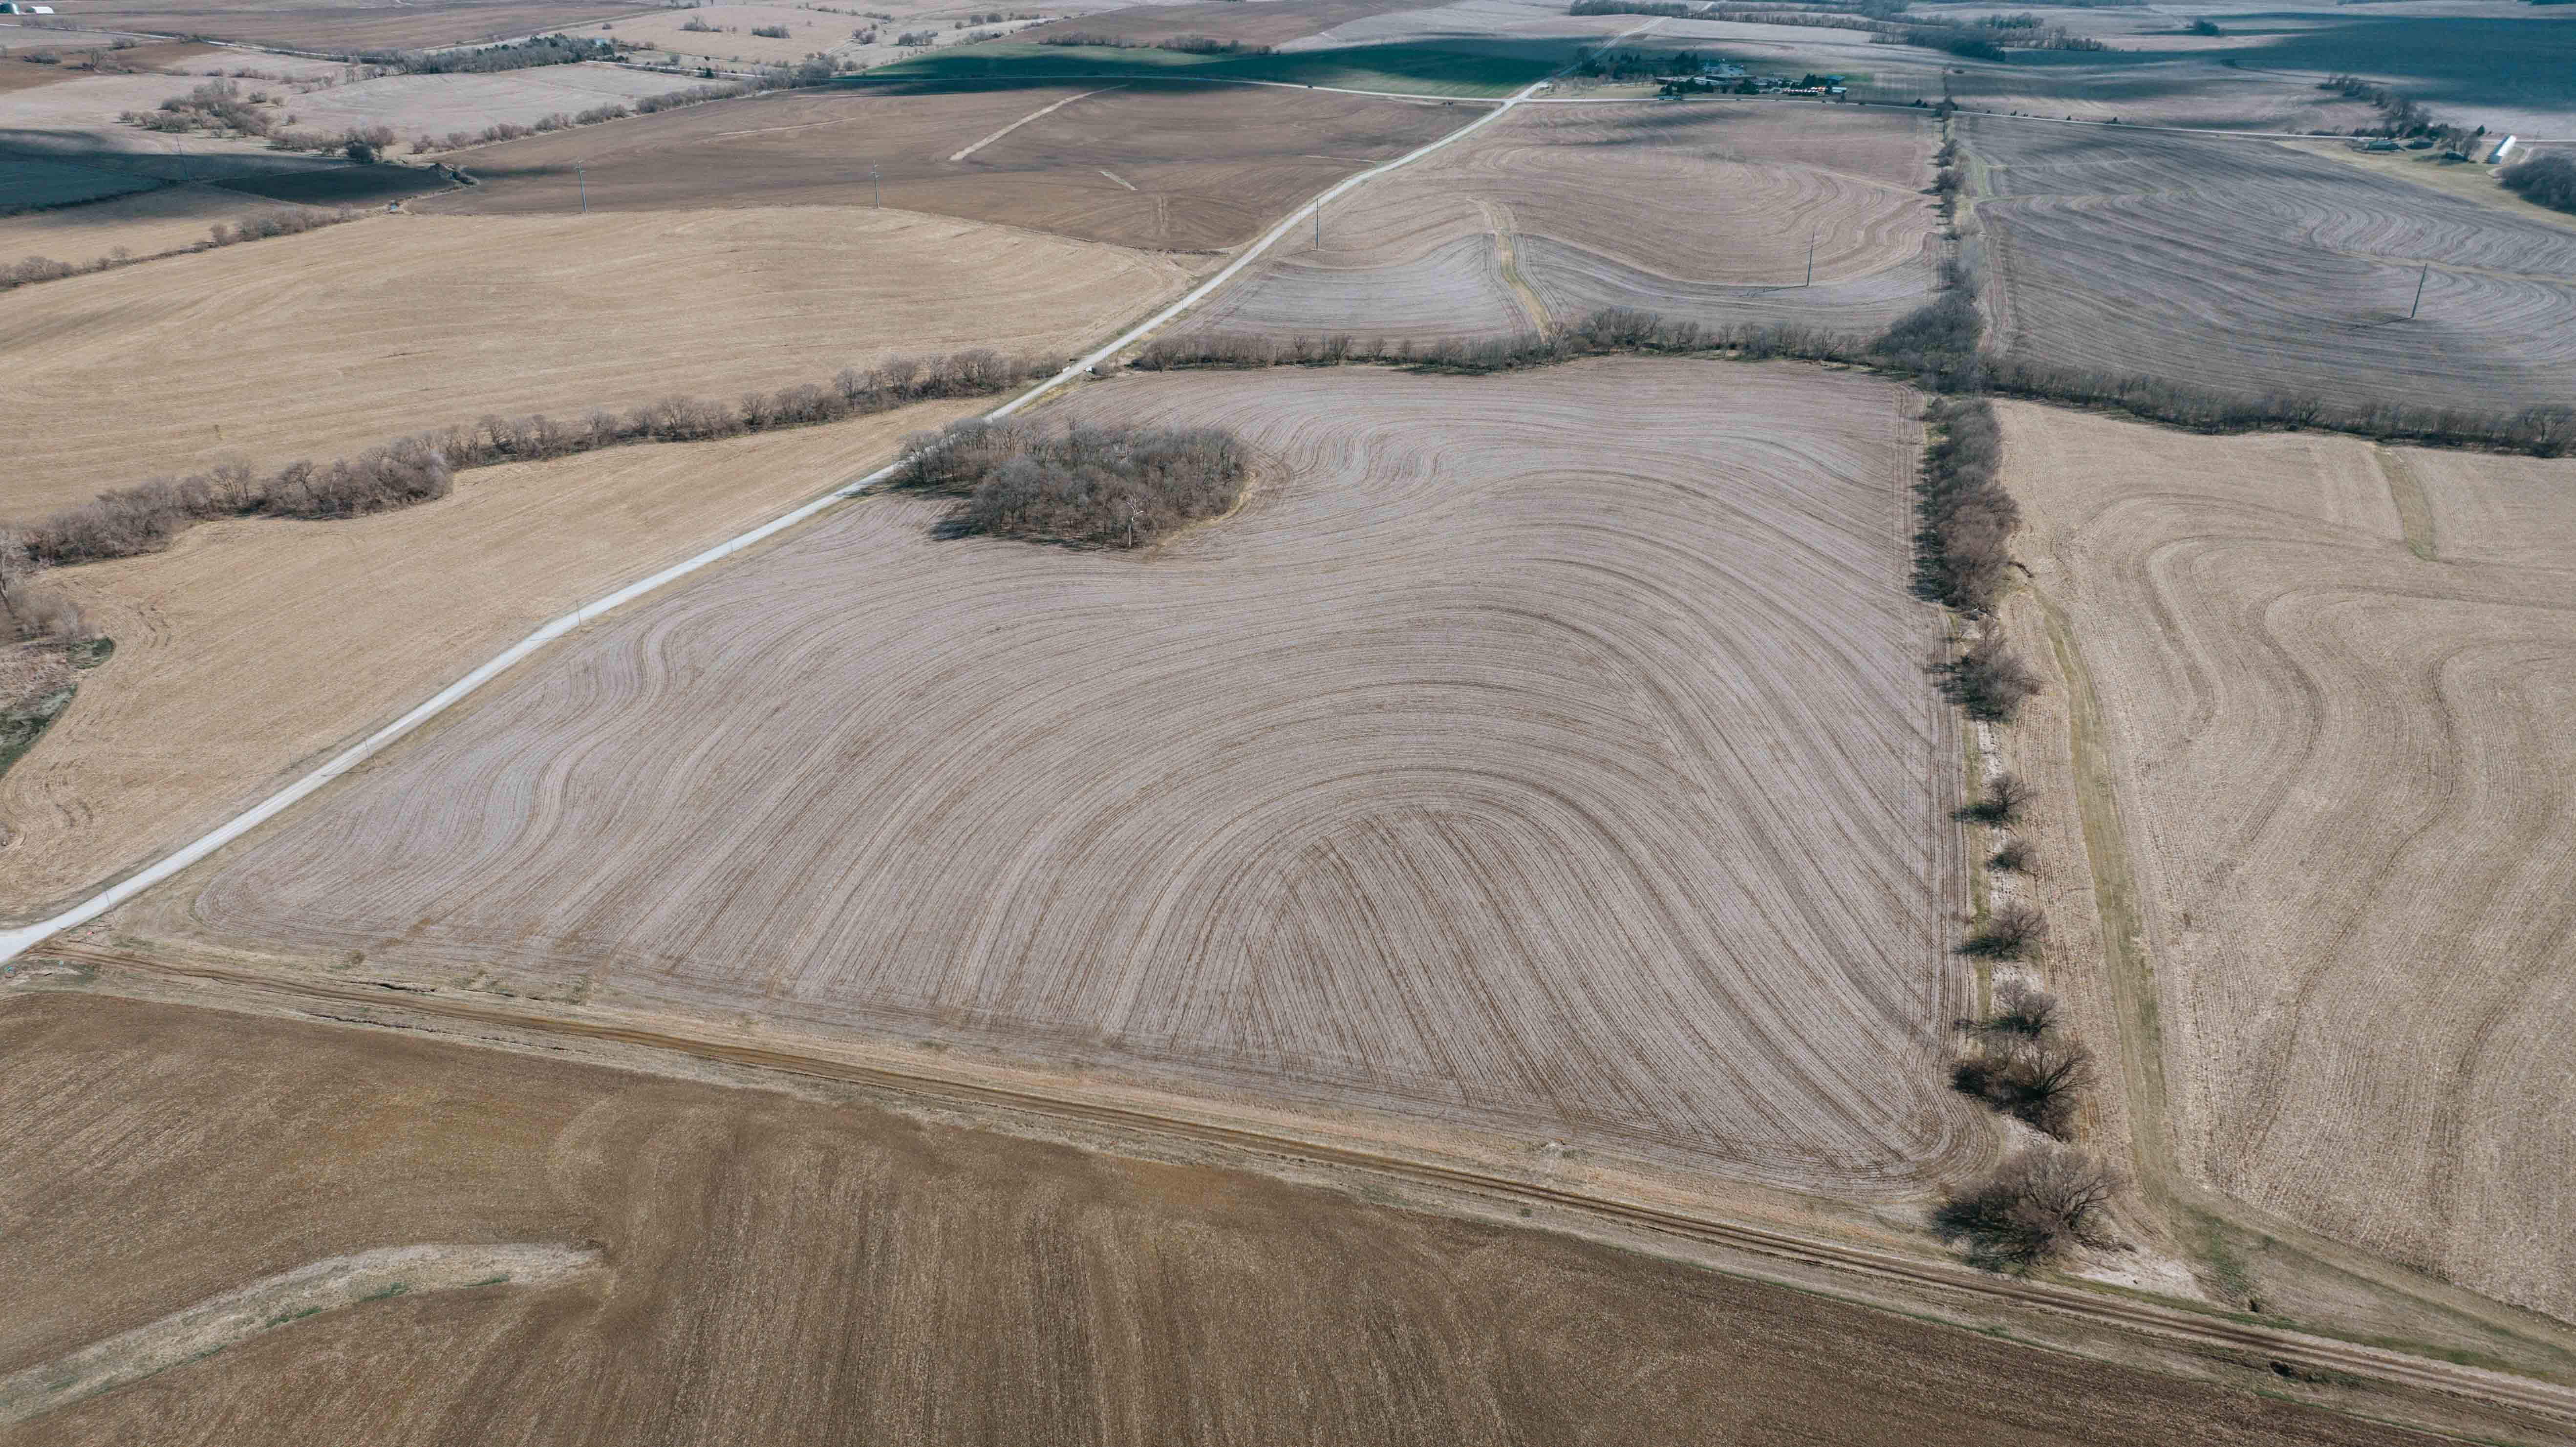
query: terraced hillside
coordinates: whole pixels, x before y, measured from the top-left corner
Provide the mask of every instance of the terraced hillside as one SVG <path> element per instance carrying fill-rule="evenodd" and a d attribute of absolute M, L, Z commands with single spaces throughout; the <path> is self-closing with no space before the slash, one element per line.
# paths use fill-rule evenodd
<path fill-rule="evenodd" d="M 2102 698 L 2104 752 L 2140 881 L 2182 1162 L 2211 1186 L 2328 1234 L 2506 1301 L 2576 1321 L 2576 1140 L 2566 1131 L 2563 1092 L 2576 1063 L 2565 1021 L 2576 1004 L 2576 917 L 2561 863 L 2576 850 L 2576 745 L 2562 723 L 2576 703 L 2576 463 L 2372 447 L 2358 440 L 2289 435 L 2217 440 L 2019 404 L 2005 407 L 2009 483 L 2034 521 L 2024 550 Z"/>
<path fill-rule="evenodd" d="M 1994 260 L 2004 324 L 1995 340 L 2007 352 L 2060 366 L 2096 368 L 2251 394 L 2296 393 L 2343 402 L 2429 403 L 2507 412 L 2576 398 L 2576 234 L 2269 142 L 1965 118 L 1965 133 L 1990 196 L 1974 207 Z M 2407 317 L 2419 280 L 2424 284 L 2420 316 Z"/>
<path fill-rule="evenodd" d="M 1381 1108 L 1774 1182 L 1883 1198 L 1987 1147 L 1939 1064 L 1963 988 L 1950 945 L 1951 858 L 1936 781 L 1953 755 L 1945 712 L 1920 677 L 1934 620 L 1905 594 L 1904 496 L 1919 436 L 1900 388 L 1798 369 L 1622 359 L 1474 382 L 1367 372 L 1131 379 L 1082 391 L 1080 419 L 1233 425 L 1269 460 L 1249 508 L 1146 559 L 933 536 L 939 504 L 881 498 L 615 620 L 235 858 L 202 889 L 191 918 L 242 947 L 555 988 L 587 976 L 606 998 L 962 1042 L 1321 1104 Z"/>

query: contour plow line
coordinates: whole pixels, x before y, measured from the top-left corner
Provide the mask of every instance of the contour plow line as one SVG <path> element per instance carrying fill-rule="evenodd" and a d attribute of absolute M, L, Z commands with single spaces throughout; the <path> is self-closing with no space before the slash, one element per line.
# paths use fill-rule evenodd
<path fill-rule="evenodd" d="M 807 521 L 827 509 L 889 480 L 899 469 L 892 463 L 772 520 L 552 620 L 376 732 L 238 816 L 147 867 L 49 918 L 0 933 L 0 964 L 50 936 L 86 924 L 194 865 L 362 764 L 556 640 L 604 614 Z M 1395 159 L 1343 180 L 1272 228 L 1201 285 L 1110 342 L 1076 359 L 1059 373 L 983 415 L 996 421 L 1020 412 L 1060 386 L 1089 375 L 1098 364 L 1146 338 L 1209 297 L 1326 205 L 1369 181 L 1426 157 L 1497 121 L 1553 80 L 1552 76 L 1524 88 L 1469 124 Z M 1656 20 L 1622 33 L 1614 41 L 1654 28 Z"/>

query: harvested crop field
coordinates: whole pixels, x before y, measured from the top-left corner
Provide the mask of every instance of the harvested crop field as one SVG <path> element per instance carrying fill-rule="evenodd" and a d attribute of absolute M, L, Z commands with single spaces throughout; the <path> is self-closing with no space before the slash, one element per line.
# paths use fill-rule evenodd
<path fill-rule="evenodd" d="M 654 74 L 610 65 L 585 63 L 539 67 L 493 74 L 394 75 L 309 93 L 292 102 L 299 126 L 330 133 L 383 124 L 405 139 L 424 134 L 439 138 L 458 130 L 478 132 L 495 123 L 532 124 L 553 114 L 568 114 L 705 85 L 699 77 Z"/>
<path fill-rule="evenodd" d="M 1192 325 L 1198 332 L 1412 338 L 1506 334 L 1618 305 L 1716 324 L 1791 323 L 1871 335 L 1927 298 L 1937 284 L 1938 216 L 1924 194 L 1937 135 L 1922 117 L 1881 111 L 1793 109 L 1776 104 L 1642 105 L 1529 106 L 1471 138 L 1370 184 L 1326 213 L 1320 250 L 1300 238 L 1285 244 L 1264 269 L 1202 309 Z M 1815 245 L 1816 284 L 1803 286 L 1809 242 Z"/>
<path fill-rule="evenodd" d="M 304 210 L 212 185 L 170 185 L 137 195 L 73 207 L 32 212 L 0 219 L 0 266 L 39 255 L 80 265 L 122 249 L 141 258 L 206 242 L 213 226 Z"/>
<path fill-rule="evenodd" d="M 0 1000 L 0 1083 L 26 1120 L 0 1141 L 0 1206 L 19 1227 L 0 1237 L 0 1374 L 277 1272 L 392 1242 L 599 1244 L 607 1270 L 367 1302 L 290 1324 L 43 1419 L 20 1434 L 62 1444 L 234 1444 L 252 1421 L 263 1444 L 491 1441 L 535 1421 L 554 1444 L 710 1444 L 970 1441 L 1009 1444 L 1304 1441 L 1361 1444 L 1864 1444 L 2095 1447 L 2220 1440 L 2241 1447 L 2407 1447 L 2432 1440 L 2262 1397 L 2178 1382 L 1570 1240 L 1399 1212 L 1220 1168 L 1147 1163 L 904 1119 L 878 1110 L 305 1023 L 61 995 Z"/>
<path fill-rule="evenodd" d="M 931 403 L 860 421 L 700 444 L 622 447 L 570 459 L 470 470 L 447 499 L 369 518 L 319 522 L 249 520 L 198 526 L 166 553 L 57 571 L 45 586 L 77 602 L 118 647 L 110 664 L 88 673 L 72 709 L 0 782 L 0 917 L 34 917 L 210 829 L 342 744 L 378 726 L 548 619 L 882 464 L 907 429 L 938 425 L 975 404 Z"/>
<path fill-rule="evenodd" d="M 457 155 L 484 184 L 433 203 L 443 210 L 484 214 L 569 213 L 578 203 L 573 162 L 586 165 L 591 209 L 623 211 L 746 205 L 870 206 L 877 196 L 869 172 L 880 172 L 884 206 L 1026 227 L 1127 246 L 1184 251 L 1224 249 L 1246 242 L 1286 211 L 1347 176 L 1453 130 L 1478 113 L 1466 108 L 1270 89 L 1110 81 L 904 93 L 890 90 L 804 91 L 662 113 L 598 131 L 554 134 Z"/>
<path fill-rule="evenodd" d="M 435 0 L 431 3 L 349 4 L 244 3 L 221 6 L 172 6 L 165 0 L 89 0 L 80 7 L 84 18 L 120 29 L 335 53 L 376 49 L 430 48 L 523 37 L 647 9 L 639 5 L 563 0 Z"/>
<path fill-rule="evenodd" d="M 2325 1233 L 2503 1300 L 2576 1321 L 2576 1149 L 2558 1093 L 2576 1066 L 2576 913 L 2562 862 L 2576 852 L 2576 747 L 2563 723 L 2576 703 L 2576 617 L 2566 559 L 2576 550 L 2576 463 L 2400 449 L 2307 434 L 2217 440 L 2015 404 L 2005 407 L 2009 480 L 2033 524 L 2022 546 L 2042 595 L 2062 612 L 2106 716 L 2105 757 L 2145 904 L 2178 1152 L 2185 1168 L 2222 1191 Z"/>
<path fill-rule="evenodd" d="M 1093 422 L 1232 425 L 1272 460 L 1249 508 L 1145 558 L 934 536 L 941 503 L 886 497 L 616 618 L 374 773 L 244 850 L 205 884 L 191 917 L 257 951 L 366 957 L 441 978 L 487 969 L 545 990 L 579 979 L 652 1006 L 967 1042 L 1186 1083 L 1410 1113 L 1537 1143 L 1551 1137 L 1746 1179 L 1884 1198 L 1985 1149 L 1982 1125 L 1941 1085 L 1941 1053 L 1964 986 L 1949 950 L 1953 839 L 1934 785 L 1953 754 L 1946 713 L 1920 677 L 1936 621 L 1906 594 L 1905 495 L 1918 435 L 1902 390 L 1867 378 L 1719 363 L 1621 359 L 1479 381 L 1367 372 L 1132 379 L 1085 389 L 1067 410 Z"/>
<path fill-rule="evenodd" d="M 1969 119 L 1964 132 L 1989 193 L 1975 204 L 2000 285 L 2002 349 L 2035 362 L 2153 377 L 2246 395 L 2305 394 L 2337 401 L 2435 404 L 2507 413 L 2576 396 L 2576 234 L 2269 142 Z M 2419 278 L 2425 283 L 2420 318 L 2407 319 Z"/>
<path fill-rule="evenodd" d="M 1202 0 L 1198 3 L 1138 5 L 1056 21 L 1019 34 L 1015 39 L 1036 44 L 1064 36 L 1103 36 L 1134 43 L 1153 43 L 1177 37 L 1201 37 L 1250 46 L 1278 46 L 1320 35 L 1342 25 L 1384 14 L 1433 8 L 1445 4 L 1447 0 L 1269 0 L 1249 5 L 1237 0 Z"/>
<path fill-rule="evenodd" d="M 751 209 L 547 217 L 380 216 L 304 234 L 0 294 L 0 357 L 11 383 L 0 395 L 0 430 L 18 446 L 0 517 L 28 517 L 155 474 L 188 471 L 230 454 L 268 465 L 338 456 L 423 427 L 470 423 L 481 415 L 625 408 L 674 393 L 731 398 L 745 391 L 820 381 L 889 350 L 930 353 L 970 346 L 1065 355 L 1176 289 L 1187 277 L 1174 262 L 1119 249 L 909 213 Z"/>

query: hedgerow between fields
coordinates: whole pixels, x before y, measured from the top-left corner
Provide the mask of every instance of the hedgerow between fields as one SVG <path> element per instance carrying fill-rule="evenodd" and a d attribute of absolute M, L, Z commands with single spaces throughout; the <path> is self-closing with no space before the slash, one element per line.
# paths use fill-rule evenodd
<path fill-rule="evenodd" d="M 332 213 L 305 211 L 272 213 L 248 218 L 236 223 L 217 223 L 211 228 L 208 239 L 188 246 L 140 257 L 121 252 L 80 264 L 62 262 L 35 255 L 0 268 L 0 292 L 24 285 L 99 272 L 164 257 L 200 252 L 245 242 L 298 234 L 357 218 L 355 210 L 344 208 Z"/>
<path fill-rule="evenodd" d="M 1055 363 L 971 349 L 936 359 L 895 358 L 868 369 L 845 369 L 828 385 L 803 384 L 771 393 L 748 393 L 737 403 L 675 396 L 619 414 L 597 410 L 576 421 L 488 416 L 475 424 L 416 434 L 322 465 L 299 460 L 264 476 L 246 463 L 227 463 L 187 477 L 151 479 L 14 529 L 39 565 L 58 566 L 157 552 L 195 522 L 227 517 L 346 518 L 408 506 L 447 495 L 459 470 L 510 462 L 549 459 L 626 444 L 701 441 L 835 421 L 931 399 L 991 395 L 1048 373 Z"/>

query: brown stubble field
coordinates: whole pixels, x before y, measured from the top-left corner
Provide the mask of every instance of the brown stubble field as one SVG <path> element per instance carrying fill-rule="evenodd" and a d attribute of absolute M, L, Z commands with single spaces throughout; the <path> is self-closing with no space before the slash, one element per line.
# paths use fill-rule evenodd
<path fill-rule="evenodd" d="M 822 381 L 888 351 L 935 353 L 970 346 L 1065 356 L 1179 289 L 1188 273 L 1173 261 L 1122 249 L 918 214 L 790 208 L 527 217 L 380 216 L 343 226 L 0 293 L 1 430 L 15 445 L 0 518 L 30 518 L 111 488 L 237 456 L 271 467 L 302 457 L 322 461 L 419 429 L 470 423 L 485 413 L 579 415 L 680 394 L 733 398 L 743 391 Z"/>
<path fill-rule="evenodd" d="M 368 5 L 287 3 L 172 6 L 164 0 L 92 0 L 79 8 L 82 18 L 116 29 L 336 53 L 378 49 L 429 48 L 527 36 L 655 8 L 633 4 L 589 3 L 585 0 L 446 0 L 425 4 Z"/>
<path fill-rule="evenodd" d="M 2576 543 L 2576 464 L 2399 449 L 2307 435 L 2212 440 L 2018 404 L 2005 407 L 2008 477 L 2033 522 L 2022 546 L 2040 593 L 2062 612 L 2105 713 L 2105 754 L 2137 879 L 2160 1013 L 2174 1152 L 2189 1176 L 2253 1206 L 2503 1301 L 2576 1320 L 2576 1159 L 2558 1090 L 2576 1064 L 2564 1025 L 2576 997 L 2576 921 L 2559 862 L 2576 850 L 2575 756 L 2562 723 L 2576 699 L 2576 630 L 2566 560 Z"/>
<path fill-rule="evenodd" d="M 2182 385 L 2242 393 L 2319 395 L 2338 403 L 2414 403 L 2509 413 L 2531 405 L 2563 404 L 2576 389 L 2576 234 L 2266 141 L 2193 137 L 1967 117 L 1963 133 L 1984 185 L 1974 210 L 2004 303 L 2000 349 L 2041 363 L 2163 378 Z M 2406 318 L 2420 276 L 2425 282 L 2420 318 Z"/>
<path fill-rule="evenodd" d="M 467 471 L 447 499 L 365 519 L 307 522 L 244 520 L 195 527 L 166 553 L 53 572 L 44 586 L 82 606 L 91 624 L 117 643 L 112 662 L 84 676 L 75 706 L 0 779 L 0 918 L 37 918 L 214 826 L 545 621 L 882 464 L 908 429 L 940 425 L 976 403 L 929 403 L 858 421 L 700 444 L 626 447 L 572 458 Z"/>
<path fill-rule="evenodd" d="M 1156 1164 L 902 1118 L 865 1105 L 668 1079 L 381 1033 L 103 998 L 0 998 L 0 1081 L 26 1122 L 0 1141 L 0 1202 L 17 1228 L 0 1237 L 0 1373 L 46 1361 L 224 1290 L 321 1258 L 415 1241 L 596 1244 L 608 1266 L 549 1287 L 504 1285 L 370 1302 L 295 1323 L 15 1429 L 8 1441 L 72 1444 L 504 1442 L 690 1444 L 969 1440 L 1000 1443 L 1727 1444 L 2134 1444 L 2219 1441 L 2238 1447 L 2397 1447 L 2431 1440 L 2256 1396 L 2148 1375 L 1563 1238 L 1407 1213 L 1213 1166 Z"/>
<path fill-rule="evenodd" d="M 889 85 L 788 93 L 663 113 L 606 128 L 542 136 L 455 155 L 484 184 L 423 203 L 439 211 L 499 215 L 563 213 L 577 205 L 573 163 L 584 163 L 594 212 L 733 206 L 871 206 L 875 168 L 886 207 L 1000 223 L 1126 246 L 1174 251 L 1217 251 L 1247 242 L 1289 209 L 1342 179 L 1464 125 L 1482 109 L 1258 87 L 1120 81 L 929 90 Z M 988 142 L 997 132 L 1068 100 L 1073 101 Z"/>
<path fill-rule="evenodd" d="M 1718 324 L 1786 322 L 1870 335 L 1927 298 L 1937 283 L 1938 217 L 1926 195 L 1936 134 L 1924 118 L 1904 113 L 1709 102 L 1680 105 L 1530 105 L 1472 138 L 1382 179 L 1327 213 L 1322 246 L 1293 237 L 1264 268 L 1200 311 L 1191 326 L 1209 333 L 1439 337 L 1511 333 L 1616 305 Z M 1803 287 L 1809 242 L 1815 245 L 1816 285 Z"/>
<path fill-rule="evenodd" d="M 1936 782 L 1952 752 L 1946 713 L 1919 676 L 1934 620 L 1905 594 L 1904 489 L 1919 436 L 1900 388 L 1856 378 L 1715 363 L 1608 361 L 1483 382 L 1365 372 L 1136 380 L 1086 390 L 1072 416 L 1236 425 L 1275 462 L 1249 509 L 1148 559 L 932 537 L 938 505 L 887 497 L 616 620 L 216 871 L 187 914 L 203 932 L 253 951 L 554 988 L 589 977 L 605 1001 L 963 1042 L 1209 1088 L 1395 1111 L 1528 1142 L 1558 1137 L 1647 1161 L 1881 1200 L 1988 1149 L 1977 1121 L 1940 1083 L 1948 1022 L 1964 1005 L 1947 904 L 1956 875 Z"/>

